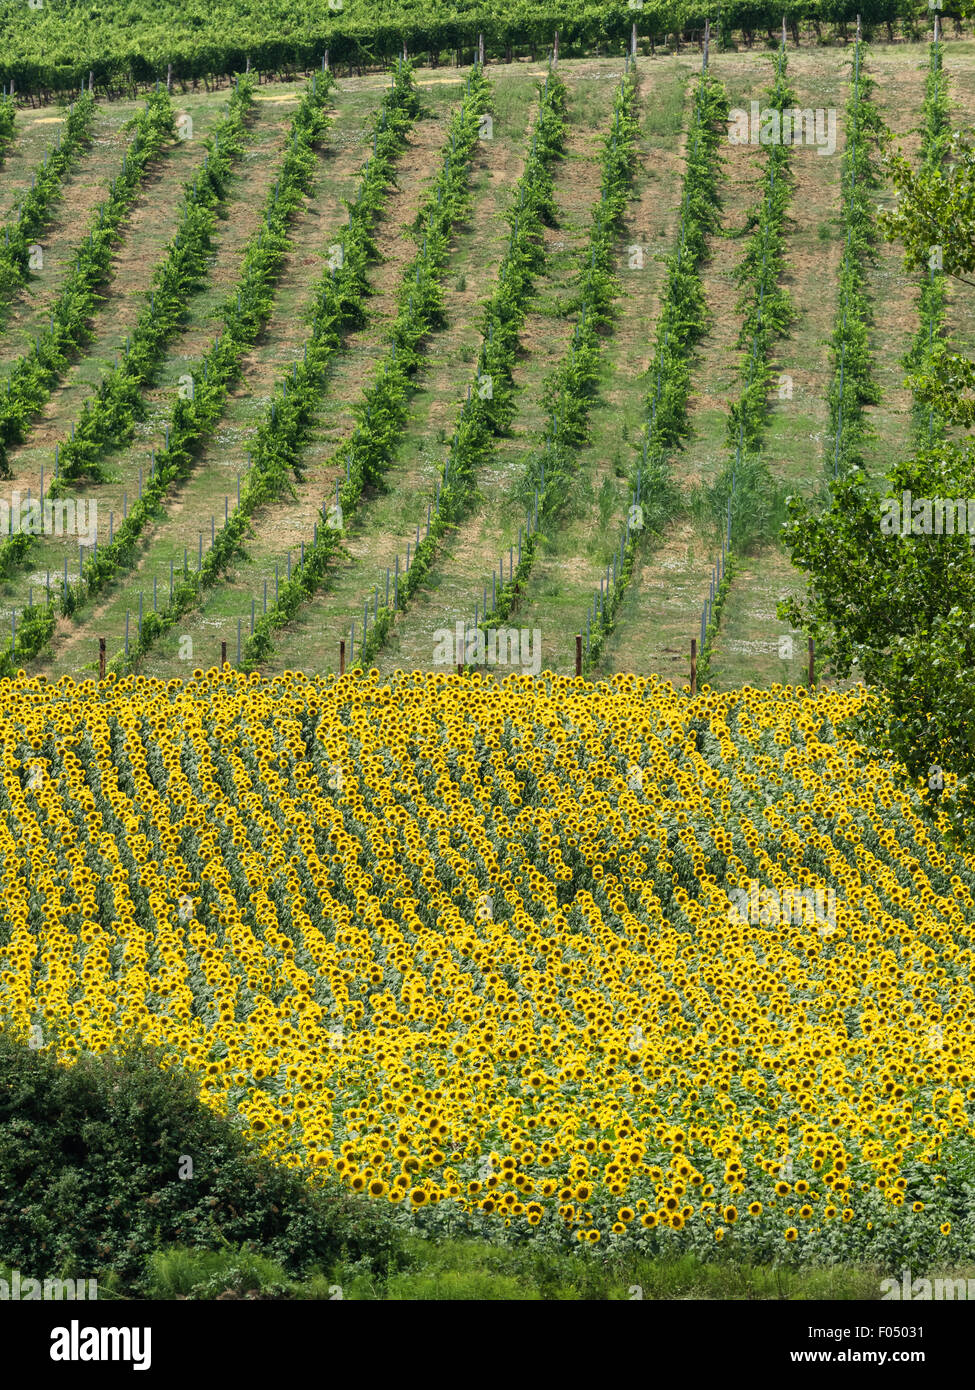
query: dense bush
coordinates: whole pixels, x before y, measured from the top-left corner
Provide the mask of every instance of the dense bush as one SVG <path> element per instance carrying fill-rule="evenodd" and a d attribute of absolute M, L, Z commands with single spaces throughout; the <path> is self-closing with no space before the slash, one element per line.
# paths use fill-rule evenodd
<path fill-rule="evenodd" d="M 189 1075 L 161 1067 L 162 1056 L 137 1044 L 115 1055 L 88 1054 L 71 1066 L 59 1065 L 48 1052 L 31 1050 L 0 1031 L 0 1261 L 38 1278 L 66 1275 L 112 1281 L 128 1291 L 145 1293 L 149 1259 L 160 1246 L 170 1244 L 213 1250 L 244 1244 L 296 1275 L 340 1261 L 358 1263 L 382 1274 L 401 1264 L 399 1240 L 384 1209 L 335 1186 L 325 1190 L 253 1153 L 231 1122 L 204 1106 Z M 192 1158 L 192 1177 L 180 1178 L 181 1160 Z"/>

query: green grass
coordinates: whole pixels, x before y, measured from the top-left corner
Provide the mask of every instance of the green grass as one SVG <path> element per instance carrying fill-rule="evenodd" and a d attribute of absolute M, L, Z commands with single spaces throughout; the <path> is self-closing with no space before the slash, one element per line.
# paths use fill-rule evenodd
<path fill-rule="evenodd" d="M 661 1260 L 610 1254 L 588 1247 L 575 1254 L 552 1253 L 525 1246 L 494 1245 L 480 1240 L 447 1240 L 438 1244 L 412 1236 L 406 1240 L 407 1266 L 382 1280 L 353 1267 L 337 1266 L 302 1280 L 292 1280 L 278 1263 L 242 1249 L 212 1252 L 170 1248 L 156 1252 L 151 1261 L 150 1297 L 161 1299 L 216 1299 L 219 1295 L 300 1300 L 393 1301 L 864 1301 L 881 1299 L 882 1271 L 844 1266 L 804 1269 L 749 1264 L 731 1257 L 705 1262 L 690 1254 Z M 971 1278 L 975 1267 L 925 1275 L 930 1278 Z"/>

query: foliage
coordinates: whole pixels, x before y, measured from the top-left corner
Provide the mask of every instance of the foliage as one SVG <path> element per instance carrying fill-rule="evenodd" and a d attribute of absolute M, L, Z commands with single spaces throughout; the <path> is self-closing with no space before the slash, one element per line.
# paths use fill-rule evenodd
<path fill-rule="evenodd" d="M 832 484 L 827 509 L 817 517 L 798 499 L 792 499 L 785 535 L 793 563 L 809 577 L 808 594 L 783 600 L 778 610 L 796 626 L 808 625 L 836 676 L 845 677 L 856 669 L 876 692 L 874 703 L 862 714 L 862 737 L 903 764 L 908 778 L 926 780 L 946 812 L 956 835 L 969 838 L 975 829 L 975 755 L 971 735 L 971 711 L 975 697 L 972 670 L 975 651 L 971 621 L 975 560 L 964 518 L 955 534 L 954 498 L 966 501 L 971 489 L 973 454 L 971 442 L 952 443 L 945 436 L 945 420 L 971 423 L 964 396 L 948 402 L 923 384 L 946 363 L 955 363 L 940 385 L 962 391 L 972 384 L 973 365 L 933 344 L 933 333 L 944 321 L 943 277 L 931 276 L 921 295 L 922 320 L 908 361 L 921 369 L 915 381 L 915 439 L 922 446 L 914 458 L 897 462 L 887 475 L 881 498 L 859 468 Z M 937 184 L 944 176 L 940 165 L 949 147 L 944 76 L 937 49 L 932 45 L 924 111 L 922 177 Z M 921 234 L 914 212 L 903 210 L 883 221 L 889 236 L 904 236 L 909 264 L 914 258 Z M 938 501 L 949 499 L 950 528 L 938 514 Z M 945 791 L 943 768 L 952 772 L 952 792 Z M 882 526 L 885 508 L 893 520 Z"/>
<path fill-rule="evenodd" d="M 229 1243 L 246 1244 L 236 1263 L 266 1269 L 268 1261 L 277 1261 L 294 1276 L 345 1259 L 367 1262 L 380 1275 L 399 1260 L 399 1239 L 381 1210 L 337 1186 L 313 1190 L 300 1176 L 253 1153 L 236 1126 L 201 1102 L 196 1081 L 160 1049 L 128 1044 L 115 1055 L 97 1049 L 65 1067 L 47 1050 L 31 1049 L 0 1028 L 0 1189 L 18 1196 L 0 1205 L 0 1250 L 5 1261 L 39 1279 L 51 1276 L 109 1280 L 121 1291 L 148 1293 L 147 1261 L 160 1245 L 179 1242 L 192 1249 L 220 1251 Z"/>
<path fill-rule="evenodd" d="M 4 158 L 7 151 L 14 138 L 16 111 L 13 99 L 4 92 L 0 99 L 0 163 Z"/>
<path fill-rule="evenodd" d="M 246 61 L 260 71 L 300 70 L 316 66 L 327 47 L 333 63 L 388 62 L 402 53 L 404 42 L 411 54 L 460 49 L 470 54 L 483 34 L 487 56 L 502 58 L 510 46 L 546 51 L 559 29 L 561 53 L 567 57 L 600 49 L 622 54 L 628 47 L 635 18 L 644 44 L 654 35 L 660 44 L 672 35 L 701 33 L 708 18 L 718 23 L 714 35 L 728 45 L 732 34 L 779 30 L 782 8 L 769 0 L 724 0 L 717 16 L 707 0 L 645 0 L 637 11 L 625 0 L 452 0 L 449 7 L 406 0 L 307 0 L 298 12 L 289 0 L 160 0 L 150 10 L 132 0 L 116 0 L 109 8 L 95 0 L 49 0 L 42 10 L 27 10 L 20 0 L 1 0 L 0 21 L 5 36 L 4 73 L 16 78 L 18 89 L 74 90 L 91 67 L 98 86 L 119 87 L 166 78 L 169 63 L 181 80 L 202 80 L 243 69 Z M 793 25 L 834 26 L 843 36 L 856 11 L 843 0 L 795 0 L 788 12 Z M 909 29 L 926 10 L 917 0 L 860 0 L 865 28 L 885 22 Z"/>
<path fill-rule="evenodd" d="M 885 497 L 902 509 L 893 533 L 882 530 L 883 501 L 860 470 L 832 484 L 829 507 L 816 516 L 798 499 L 790 499 L 790 519 L 783 530 L 793 563 L 808 576 L 809 592 L 781 602 L 780 616 L 809 631 L 836 677 L 846 677 L 855 669 L 876 692 L 876 715 L 864 730 L 871 746 L 901 763 L 912 781 L 922 778 L 940 792 L 938 767 L 951 772 L 956 790 L 944 793 L 943 804 L 957 833 L 970 836 L 975 825 L 975 753 L 971 733 L 971 711 L 975 704 L 975 630 L 971 617 L 975 600 L 975 554 L 963 525 L 959 534 L 923 534 L 924 516 L 906 499 L 965 499 L 970 492 L 974 456 L 972 446 L 941 443 L 895 465 L 886 479 Z"/>

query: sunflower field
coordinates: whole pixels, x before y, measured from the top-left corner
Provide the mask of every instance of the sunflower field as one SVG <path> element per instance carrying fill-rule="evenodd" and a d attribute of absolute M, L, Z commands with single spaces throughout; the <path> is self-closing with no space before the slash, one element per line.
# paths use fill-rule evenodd
<path fill-rule="evenodd" d="M 395 1208 L 395 1220 L 419 1233 L 659 1253 L 735 1248 L 771 1262 L 894 1264 L 910 1256 L 947 1263 L 971 1251 L 975 1222 L 970 1195 L 975 1074 L 972 982 L 975 857 L 950 844 L 929 791 L 904 785 L 894 767 L 868 759 L 850 731 L 866 693 L 781 687 L 690 695 L 652 677 L 487 679 L 441 674 L 249 677 L 225 667 L 167 683 L 140 677 L 54 685 L 22 674 L 0 683 L 3 774 L 0 796 L 0 1027 L 67 1062 L 139 1035 L 198 1078 L 206 1104 L 232 1118 L 263 1153 L 315 1184 L 337 1183 Z M 773 906 L 828 898 L 830 918 Z"/>

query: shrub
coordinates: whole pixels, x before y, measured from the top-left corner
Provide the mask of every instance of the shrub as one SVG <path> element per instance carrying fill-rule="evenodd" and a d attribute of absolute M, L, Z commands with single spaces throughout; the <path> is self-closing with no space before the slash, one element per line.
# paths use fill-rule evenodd
<path fill-rule="evenodd" d="M 141 1044 L 129 1044 L 116 1055 L 84 1055 L 72 1066 L 62 1066 L 47 1052 L 31 1050 L 0 1031 L 0 1192 L 18 1195 L 0 1204 L 0 1259 L 39 1278 L 66 1273 L 108 1281 L 113 1277 L 128 1292 L 145 1293 L 150 1255 L 162 1245 L 224 1251 L 229 1243 L 260 1254 L 295 1276 L 345 1260 L 386 1272 L 400 1263 L 400 1244 L 388 1212 L 337 1187 L 313 1188 L 303 1178 L 252 1153 L 233 1123 L 204 1106 L 189 1075 L 163 1066 L 164 1054 Z M 192 1159 L 192 1176 L 180 1178 L 183 1157 Z"/>

